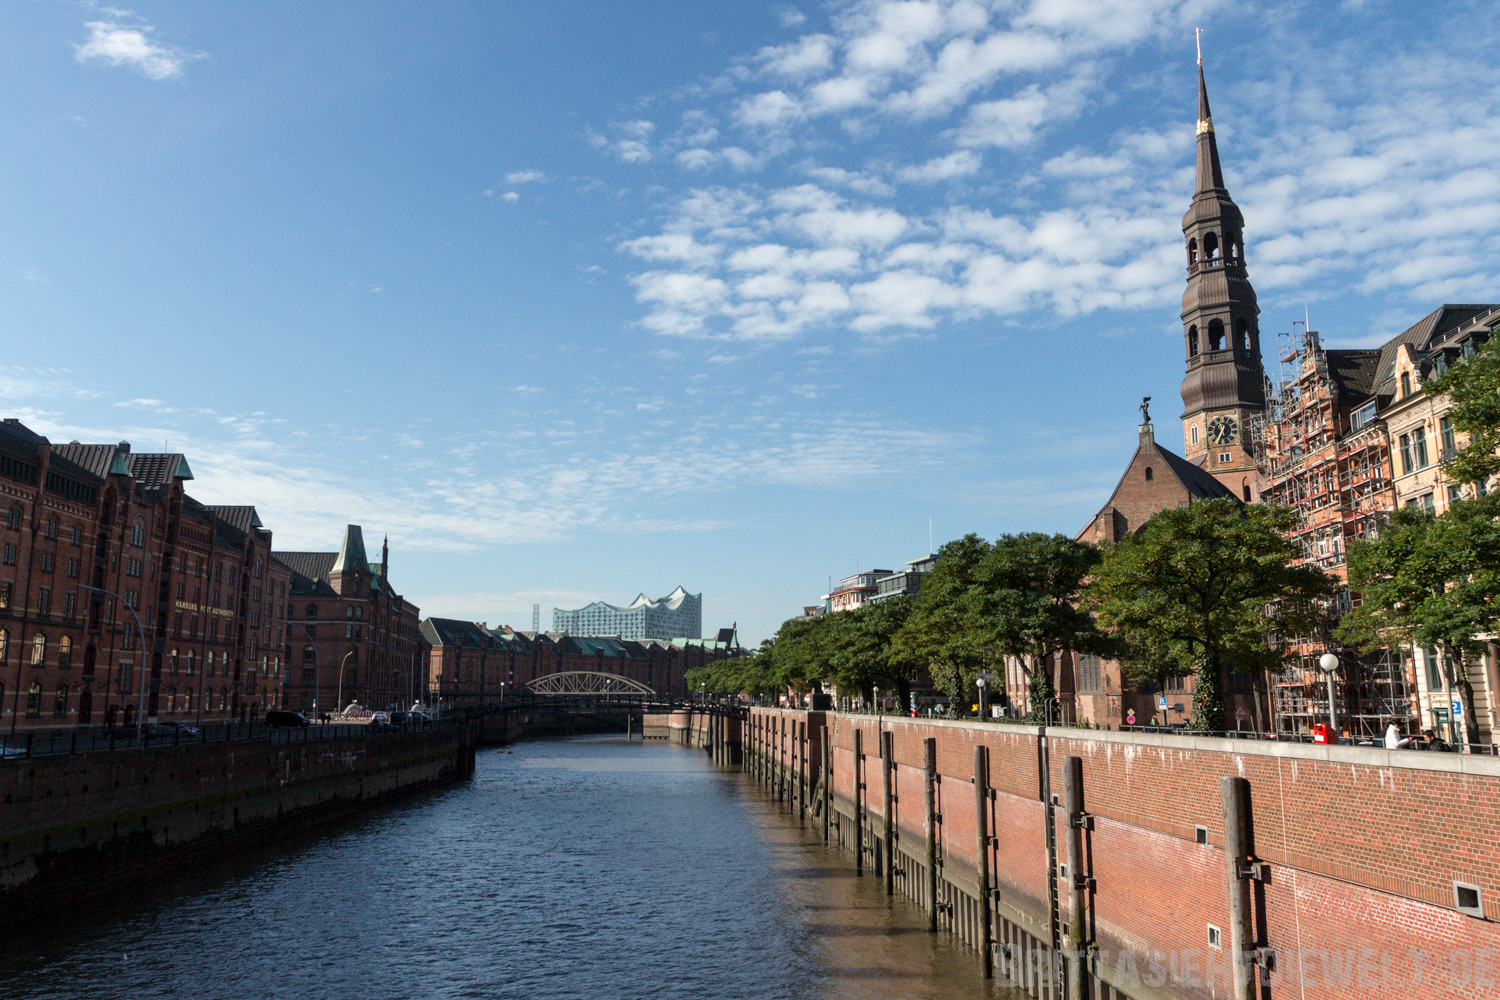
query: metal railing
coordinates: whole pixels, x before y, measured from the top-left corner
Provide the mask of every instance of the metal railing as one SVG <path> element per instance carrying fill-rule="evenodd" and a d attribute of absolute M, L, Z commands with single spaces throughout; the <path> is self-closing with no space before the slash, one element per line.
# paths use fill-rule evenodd
<path fill-rule="evenodd" d="M 371 738 L 386 735 L 438 730 L 464 724 L 464 717 L 453 717 L 396 725 L 377 723 L 339 723 L 315 724 L 304 727 L 270 726 L 259 720 L 212 722 L 191 729 L 157 724 L 149 726 L 143 731 L 135 727 L 87 727 L 23 731 L 0 740 L 0 765 L 41 757 L 135 749 L 167 748 L 192 744 L 227 744 L 249 741 L 288 743 L 343 739 Z"/>

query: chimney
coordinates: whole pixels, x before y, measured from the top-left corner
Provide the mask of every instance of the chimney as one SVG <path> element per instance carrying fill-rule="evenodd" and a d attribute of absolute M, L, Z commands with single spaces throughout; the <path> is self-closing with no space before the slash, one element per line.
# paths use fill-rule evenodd
<path fill-rule="evenodd" d="M 1154 447 L 1154 431 L 1153 426 L 1150 422 L 1139 425 L 1139 432 L 1140 446 L 1143 448 L 1150 447 Z"/>

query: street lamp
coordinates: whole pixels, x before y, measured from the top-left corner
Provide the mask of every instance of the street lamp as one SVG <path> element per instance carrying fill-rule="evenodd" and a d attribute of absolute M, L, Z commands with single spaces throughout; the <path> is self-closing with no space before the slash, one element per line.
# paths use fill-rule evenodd
<path fill-rule="evenodd" d="M 1326 652 L 1319 657 L 1319 669 L 1324 673 L 1327 687 L 1329 706 L 1329 715 L 1332 738 L 1337 742 L 1338 736 L 1334 681 L 1334 675 L 1340 664 L 1339 656 L 1332 652 Z"/>
<path fill-rule="evenodd" d="M 351 657 L 355 656 L 355 651 L 351 649 L 344 656 L 341 662 L 338 677 L 338 692 L 336 706 L 341 713 L 342 711 L 342 687 L 345 668 Z"/>
<path fill-rule="evenodd" d="M 138 728 L 144 733 L 146 722 L 145 715 L 147 680 L 146 649 L 144 639 L 144 631 L 137 613 L 129 601 L 120 595 L 106 589 L 84 585 L 86 589 L 110 596 L 122 603 L 130 613 L 136 624 L 139 638 L 139 649 L 141 664 L 141 684 L 137 718 Z M 13 727 L 16 722 L 13 717 Z"/>
<path fill-rule="evenodd" d="M 976 676 L 976 682 L 979 698 L 979 705 L 980 717 L 984 718 L 988 716 L 987 701 L 987 686 L 989 682 L 994 679 L 994 673 L 982 672 Z"/>
<path fill-rule="evenodd" d="M 315 721 L 321 721 L 318 710 L 318 701 L 320 690 L 320 669 L 317 646 L 310 631 L 300 623 L 280 618 L 271 617 L 270 620 L 299 629 L 303 633 L 313 650 L 315 669 L 315 674 L 313 698 L 313 713 Z M 288 664 L 288 675 L 290 675 L 290 664 Z"/>
<path fill-rule="evenodd" d="M 875 714 L 878 716 L 883 713 L 881 711 L 882 707 L 880 699 L 880 690 L 878 686 L 872 686 Z"/>

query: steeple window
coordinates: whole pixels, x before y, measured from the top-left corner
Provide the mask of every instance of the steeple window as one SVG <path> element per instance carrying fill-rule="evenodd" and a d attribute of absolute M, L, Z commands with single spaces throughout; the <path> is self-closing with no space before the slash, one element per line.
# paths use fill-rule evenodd
<path fill-rule="evenodd" d="M 1198 262 L 1198 242 L 1196 238 L 1190 238 L 1187 245 L 1188 253 L 1188 262 L 1190 267 Z"/>
<path fill-rule="evenodd" d="M 1199 341 L 1198 328 L 1194 325 L 1189 327 L 1188 334 L 1188 339 L 1189 357 L 1193 357 L 1199 355 Z"/>
<path fill-rule="evenodd" d="M 1205 259 L 1212 263 L 1218 260 L 1219 256 L 1219 243 L 1216 233 L 1210 232 L 1203 237 L 1203 250 Z"/>
<path fill-rule="evenodd" d="M 1227 259 L 1238 261 L 1240 256 L 1240 241 L 1238 235 L 1232 231 L 1226 230 L 1224 238 L 1224 248 Z"/>
<path fill-rule="evenodd" d="M 1252 349 L 1252 345 L 1251 338 L 1248 326 L 1248 322 L 1245 318 L 1241 318 L 1237 321 L 1237 325 L 1236 341 L 1241 350 L 1247 354 L 1251 353 Z"/>
<path fill-rule="evenodd" d="M 1209 350 L 1215 352 L 1225 350 L 1225 337 L 1224 326 L 1221 320 L 1215 319 L 1210 322 L 1208 329 Z"/>

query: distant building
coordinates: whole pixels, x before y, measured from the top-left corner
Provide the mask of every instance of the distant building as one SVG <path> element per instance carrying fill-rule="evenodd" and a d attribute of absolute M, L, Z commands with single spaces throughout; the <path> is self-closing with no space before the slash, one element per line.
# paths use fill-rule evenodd
<path fill-rule="evenodd" d="M 612 636 L 626 640 L 700 638 L 702 634 L 702 594 L 688 594 L 680 585 L 671 594 L 652 600 L 642 593 L 628 606 L 620 607 L 600 601 L 575 610 L 553 609 L 553 632 L 567 632 L 574 636 Z"/>
<path fill-rule="evenodd" d="M 930 554 L 919 559 L 908 561 L 906 570 L 879 577 L 876 581 L 876 592 L 869 600 L 877 602 L 903 596 L 916 596 L 920 591 L 922 577 L 936 567 L 937 559 L 935 555 Z"/>
<path fill-rule="evenodd" d="M 875 569 L 870 571 L 859 573 L 841 580 L 839 586 L 826 597 L 828 611 L 836 613 L 857 609 L 872 599 L 878 591 L 877 582 L 881 577 L 891 576 L 891 571 L 887 569 Z"/>

